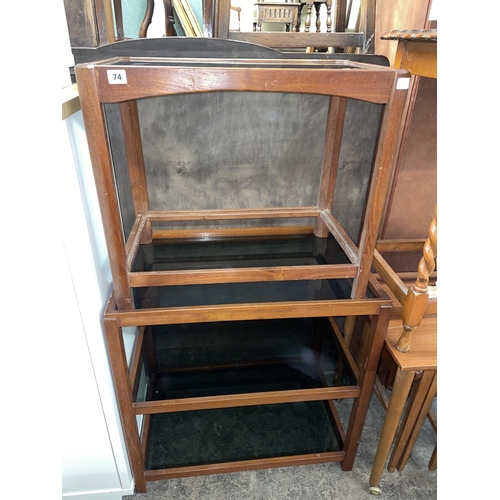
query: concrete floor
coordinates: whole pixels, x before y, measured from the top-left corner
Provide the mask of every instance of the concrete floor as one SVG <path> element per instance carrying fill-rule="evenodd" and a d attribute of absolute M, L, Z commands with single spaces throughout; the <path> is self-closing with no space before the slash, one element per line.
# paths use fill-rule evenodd
<path fill-rule="evenodd" d="M 356 500 L 374 498 L 368 491 L 368 481 L 385 413 L 377 399 L 372 396 L 353 471 L 344 472 L 338 463 L 334 463 L 254 471 L 148 482 L 148 493 L 125 496 L 123 500 L 269 500 L 306 500 L 331 499 Z M 436 440 L 436 435 L 427 419 L 411 456 L 403 472 L 384 473 L 380 485 L 383 500 L 428 500 L 437 498 L 437 471 L 431 472 L 426 468 Z M 339 413 L 345 429 L 349 408 L 339 407 Z M 436 412 L 436 400 L 433 407 Z"/>

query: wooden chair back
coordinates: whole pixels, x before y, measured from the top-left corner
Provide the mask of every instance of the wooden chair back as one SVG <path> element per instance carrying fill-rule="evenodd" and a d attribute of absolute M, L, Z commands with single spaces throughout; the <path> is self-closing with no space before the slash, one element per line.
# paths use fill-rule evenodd
<path fill-rule="evenodd" d="M 375 0 L 361 0 L 355 29 L 352 33 L 346 31 L 348 19 L 351 15 L 351 6 L 347 7 L 347 0 L 326 0 L 318 2 L 307 0 L 300 2 L 299 10 L 306 15 L 303 32 L 292 31 L 288 32 L 240 31 L 229 31 L 229 25 L 231 0 L 203 0 L 203 33 L 205 37 L 213 37 L 253 43 L 280 50 L 314 47 L 322 47 L 335 49 L 335 51 L 348 52 L 358 51 L 364 54 L 374 54 L 375 8 Z M 327 11 L 326 20 L 326 31 L 321 30 L 321 26 L 319 12 L 324 2 Z M 316 11 L 316 29 L 311 31 L 313 4 Z M 331 22 L 334 13 L 335 25 Z M 301 13 L 299 15 L 298 25 L 300 26 Z"/>
<path fill-rule="evenodd" d="M 437 207 L 434 216 L 429 227 L 428 236 L 423 245 L 423 255 L 419 263 L 416 280 L 411 287 L 407 288 L 400 276 L 392 269 L 376 248 L 373 263 L 375 269 L 380 275 L 398 301 L 403 305 L 402 316 L 403 329 L 396 348 L 402 353 L 410 351 L 412 334 L 420 324 L 425 314 L 435 314 L 437 310 L 437 294 L 432 293 L 432 299 L 429 303 L 429 280 L 436 267 L 437 249 Z M 415 242 L 408 242 L 405 246 L 403 241 L 399 247 L 395 242 L 393 247 L 396 251 L 402 248 L 409 249 L 419 244 Z M 376 246 L 380 248 L 389 248 L 385 242 Z"/>

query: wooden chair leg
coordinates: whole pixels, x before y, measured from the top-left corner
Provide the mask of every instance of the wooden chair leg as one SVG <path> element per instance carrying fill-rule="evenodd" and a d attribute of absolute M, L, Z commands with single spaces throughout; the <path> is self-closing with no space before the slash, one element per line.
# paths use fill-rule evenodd
<path fill-rule="evenodd" d="M 389 454 L 404 408 L 415 375 L 415 371 L 406 371 L 398 370 L 396 376 L 388 409 L 379 441 L 370 476 L 369 483 L 371 488 L 377 488 L 384 469 L 385 463 Z"/>

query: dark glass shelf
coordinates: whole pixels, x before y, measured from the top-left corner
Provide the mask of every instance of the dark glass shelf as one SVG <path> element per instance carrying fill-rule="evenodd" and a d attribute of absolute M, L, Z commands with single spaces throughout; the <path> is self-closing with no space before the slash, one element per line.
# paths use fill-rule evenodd
<path fill-rule="evenodd" d="M 221 463 L 227 462 L 339 451 L 342 445 L 338 440 L 327 405 L 324 401 L 305 402 L 181 412 L 151 415 L 150 423 L 150 436 L 146 464 L 147 470 Z"/>
<path fill-rule="evenodd" d="M 154 348 L 154 360 L 148 367 L 153 383 L 149 400 L 163 400 L 224 395 L 348 386 L 357 386 L 357 381 L 345 358 L 328 318 L 291 319 L 168 325 L 152 328 Z"/>
<path fill-rule="evenodd" d="M 331 235 L 327 238 L 318 238 L 311 234 L 295 236 L 218 238 L 200 241 L 183 239 L 169 240 L 155 240 L 151 243 L 140 247 L 132 268 L 133 272 L 242 268 L 261 268 L 279 266 L 300 266 L 350 263 L 348 259 L 336 241 Z M 136 309 L 228 304 L 349 299 L 351 292 L 351 279 L 341 279 L 321 280 L 306 280 L 251 282 L 163 286 L 159 287 L 143 287 L 133 289 L 135 305 Z"/>
<path fill-rule="evenodd" d="M 168 240 L 154 240 L 152 243 L 140 246 L 132 268 L 132 272 L 147 271 L 160 271 L 257 267 L 338 264 L 346 264 L 350 261 L 331 234 L 328 238 L 319 238 L 311 234 L 274 237 L 248 237 L 218 238 L 203 240 L 176 239 Z"/>
<path fill-rule="evenodd" d="M 177 399 L 189 397 L 197 397 L 270 391 L 280 391 L 286 389 L 301 389 L 322 387 L 317 373 L 312 373 L 309 365 L 290 360 L 290 364 L 275 364 L 251 366 L 232 367 L 192 371 L 185 373 L 164 373 L 155 377 L 153 399 Z"/>
<path fill-rule="evenodd" d="M 134 293 L 135 309 L 196 306 L 207 305 L 261 303 L 326 300 L 343 300 L 350 299 L 351 283 L 346 279 L 341 280 L 304 280 L 269 282 L 243 283 L 231 283 L 200 285 L 178 285 L 174 286 L 135 288 Z"/>

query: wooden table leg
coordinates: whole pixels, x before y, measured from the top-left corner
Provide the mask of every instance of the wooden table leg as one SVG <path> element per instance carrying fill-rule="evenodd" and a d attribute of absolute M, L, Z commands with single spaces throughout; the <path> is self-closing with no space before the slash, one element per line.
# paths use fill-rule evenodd
<path fill-rule="evenodd" d="M 344 471 L 349 471 L 352 469 L 360 439 L 366 415 L 370 401 L 377 369 L 384 341 L 385 334 L 392 312 L 392 305 L 390 306 L 381 306 L 379 313 L 370 324 L 370 331 L 366 339 L 368 346 L 365 351 L 366 354 L 364 359 L 358 367 L 360 371 L 358 379 L 360 390 L 358 398 L 354 400 L 344 443 L 344 457 L 340 465 Z"/>
<path fill-rule="evenodd" d="M 131 467 L 134 478 L 137 493 L 145 493 L 147 490 L 146 482 L 144 473 L 145 469 L 145 464 L 141 445 L 136 416 L 132 408 L 133 402 L 132 389 L 129 377 L 129 371 L 125 354 L 122 331 L 115 319 L 110 319 L 104 318 L 104 325 L 106 338 L 117 398 L 119 408 Z"/>
<path fill-rule="evenodd" d="M 428 467 L 430 471 L 433 471 L 437 469 L 437 441 L 433 451 L 429 462 Z M 437 417 L 432 408 L 428 411 L 427 417 L 437 437 Z"/>
<path fill-rule="evenodd" d="M 430 387 L 427 392 L 426 396 L 421 408 L 417 419 L 413 427 L 410 437 L 402 455 L 399 460 L 397 466 L 397 471 L 402 471 L 406 464 L 417 439 L 421 429 L 426 419 L 437 391 L 437 372 L 430 372 L 432 375 L 432 382 Z"/>
<path fill-rule="evenodd" d="M 435 446 L 429 462 L 428 467 L 430 471 L 433 471 L 437 469 L 437 443 Z"/>
<path fill-rule="evenodd" d="M 407 400 L 416 371 L 406 371 L 398 370 L 395 379 L 388 409 L 379 441 L 369 481 L 370 487 L 370 492 L 374 494 L 381 494 L 378 485 L 388 456 Z"/>
<path fill-rule="evenodd" d="M 406 449 L 408 443 L 411 439 L 413 434 L 415 425 L 419 417 L 421 410 L 434 377 L 434 371 L 425 371 L 420 379 L 414 383 L 405 413 L 401 422 L 394 444 L 388 465 L 388 471 L 392 473 L 396 470 Z"/>

